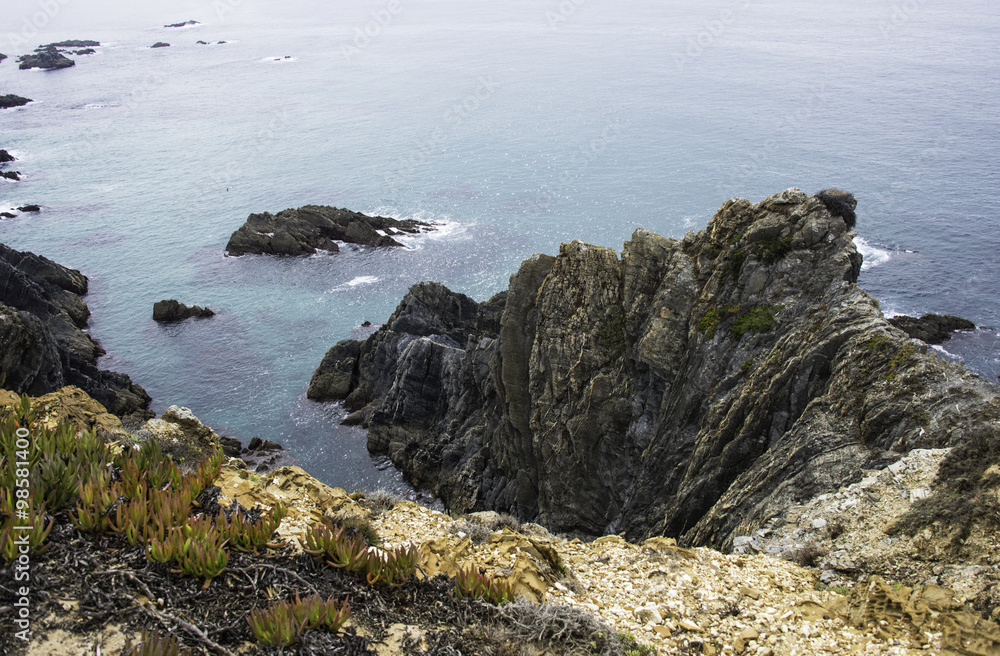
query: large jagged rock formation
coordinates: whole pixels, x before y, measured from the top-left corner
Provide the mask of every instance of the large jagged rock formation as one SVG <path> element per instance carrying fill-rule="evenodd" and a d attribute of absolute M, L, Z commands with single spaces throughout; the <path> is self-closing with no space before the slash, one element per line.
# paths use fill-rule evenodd
<path fill-rule="evenodd" d="M 307 255 L 316 253 L 317 249 L 333 252 L 339 252 L 337 241 L 369 246 L 386 247 L 398 247 L 402 245 L 392 237 L 404 233 L 413 234 L 434 229 L 429 224 L 411 219 L 401 220 L 378 216 L 374 217 L 344 209 L 327 206 L 308 205 L 297 209 L 286 209 L 275 215 L 269 213 L 251 214 L 245 224 L 233 233 L 226 247 L 228 255 L 237 256 L 246 254 Z"/>
<path fill-rule="evenodd" d="M 90 312 L 82 298 L 87 292 L 88 280 L 81 273 L 29 252 L 19 252 L 0 243 L 0 385 L 17 392 L 38 395 L 53 392 L 67 385 L 76 385 L 116 415 L 122 416 L 146 409 L 151 400 L 143 388 L 133 383 L 127 375 L 96 368 L 97 358 L 105 352 L 85 330 Z"/>
<path fill-rule="evenodd" d="M 725 203 L 703 231 L 675 241 L 638 229 L 621 253 L 577 241 L 562 245 L 558 256 L 533 255 L 511 279 L 509 290 L 481 304 L 432 283 L 415 284 L 385 325 L 364 342 L 342 342 L 331 349 L 314 375 L 308 396 L 315 399 L 344 399 L 352 420 L 367 425 L 370 451 L 388 454 L 415 484 L 432 487 L 453 511 L 502 509 L 558 530 L 596 534 L 625 531 L 631 538 L 663 533 L 691 544 L 731 545 L 734 535 L 746 535 L 789 506 L 859 479 L 863 469 L 882 468 L 910 449 L 955 445 L 972 429 L 985 426 L 995 435 L 1000 408 L 996 387 L 935 356 L 885 320 L 876 301 L 855 283 L 862 263 L 846 224 L 853 221 L 854 198 L 837 190 L 813 197 L 793 188 L 755 204 L 740 198 Z"/>

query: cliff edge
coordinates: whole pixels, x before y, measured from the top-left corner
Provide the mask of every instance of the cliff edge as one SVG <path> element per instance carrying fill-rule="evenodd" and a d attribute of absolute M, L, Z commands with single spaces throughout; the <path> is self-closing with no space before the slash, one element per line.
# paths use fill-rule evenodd
<path fill-rule="evenodd" d="M 369 450 L 388 454 L 415 484 L 432 488 L 455 513 L 497 509 L 544 525 L 552 531 L 590 534 L 623 533 L 632 539 L 666 534 L 688 545 L 731 547 L 736 536 L 749 535 L 797 504 L 861 480 L 865 471 L 883 469 L 913 449 L 935 449 L 982 442 L 986 465 L 970 476 L 981 482 L 1000 441 L 998 388 L 935 355 L 886 321 L 875 300 L 856 284 L 862 260 L 853 242 L 854 198 L 836 190 L 811 196 L 792 188 L 755 204 L 739 198 L 725 203 L 702 231 L 677 241 L 638 229 L 621 252 L 576 241 L 562 245 L 558 256 L 534 255 L 511 277 L 509 289 L 481 304 L 432 282 L 414 285 L 385 325 L 363 342 L 344 341 L 332 347 L 313 376 L 308 395 L 317 400 L 343 399 L 351 421 L 367 426 Z M 925 515 L 947 522 L 995 526 L 999 514 L 988 509 L 959 516 Z M 941 482 L 927 501 L 947 515 L 948 482 Z"/>
<path fill-rule="evenodd" d="M 137 412 L 145 416 L 151 399 L 142 387 L 132 382 L 127 375 L 97 368 L 97 359 L 106 352 L 85 330 L 91 312 L 82 298 L 88 292 L 88 280 L 82 273 L 30 252 L 21 252 L 0 243 L 0 385 L 15 392 L 38 395 L 54 392 L 66 385 L 74 385 L 85 391 L 115 415 L 122 416 Z"/>

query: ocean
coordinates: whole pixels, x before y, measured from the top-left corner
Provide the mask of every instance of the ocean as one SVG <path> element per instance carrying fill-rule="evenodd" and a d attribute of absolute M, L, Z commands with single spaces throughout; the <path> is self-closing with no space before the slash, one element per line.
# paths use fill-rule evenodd
<path fill-rule="evenodd" d="M 811 193 L 830 187 L 846 188 L 858 197 L 858 244 L 867 259 L 859 281 L 889 314 L 955 313 L 988 328 L 958 335 L 938 350 L 994 382 L 1000 374 L 1000 227 L 996 200 L 1000 186 L 1000 4 L 983 0 L 898 0 L 673 2 L 573 0 L 398 0 L 276 3 L 257 0 L 154 1 L 6 0 L 0 22 L 0 90 L 36 100 L 23 108 L 0 110 L 0 146 L 15 154 L 22 182 L 0 181 L 0 209 L 37 202 L 43 211 L 0 221 L 0 241 L 81 270 L 90 278 L 91 332 L 108 351 L 100 366 L 127 373 L 151 393 L 158 414 L 171 404 L 186 406 L 221 434 L 276 440 L 321 481 L 349 489 L 406 488 L 395 469 L 367 455 L 363 430 L 340 426 L 341 408 L 305 399 L 309 378 L 330 345 L 388 317 L 412 283 L 432 279 L 481 300 L 506 287 L 508 278 L 532 252 L 556 253 L 561 241 L 578 239 L 619 249 L 639 226 L 673 238 L 704 227 L 720 204 L 737 195 L 756 201 L 793 185 Z M 300 259 L 223 256 L 228 237 L 251 213 L 324 203 L 372 214 L 432 221 L 440 228 L 395 250 L 352 249 Z M 75 56 L 76 66 L 58 71 L 18 70 L 13 57 L 64 38 L 100 40 L 96 54 Z M 152 304 L 164 298 L 213 307 L 218 316 L 165 327 L 152 322 Z"/>

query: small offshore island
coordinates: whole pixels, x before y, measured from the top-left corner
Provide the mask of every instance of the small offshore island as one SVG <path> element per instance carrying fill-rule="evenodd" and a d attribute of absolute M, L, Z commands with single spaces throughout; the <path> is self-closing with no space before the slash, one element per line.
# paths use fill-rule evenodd
<path fill-rule="evenodd" d="M 995 550 L 1000 529 L 1000 387 L 941 359 L 910 334 L 936 339 L 969 325 L 951 316 L 890 323 L 857 281 L 862 259 L 854 244 L 855 199 L 839 189 L 812 196 L 791 188 L 755 204 L 740 198 L 725 203 L 703 230 L 676 241 L 639 229 L 621 252 L 576 241 L 563 244 L 558 255 L 532 255 L 511 278 L 509 289 L 480 302 L 431 282 L 416 282 L 384 325 L 363 341 L 344 340 L 330 348 L 308 386 L 310 399 L 344 402 L 349 421 L 367 428 L 369 451 L 388 455 L 413 483 L 430 488 L 448 505 L 450 516 L 378 492 L 352 493 L 322 484 L 299 467 L 246 467 L 262 440 L 245 449 L 176 406 L 150 419 L 148 395 L 126 376 L 96 369 L 100 346 L 85 333 L 87 277 L 36 255 L 0 246 L 0 376 L 0 412 L 6 436 L 21 421 L 44 443 L 47 430 L 84 431 L 38 468 L 79 466 L 80 485 L 32 516 L 51 527 L 31 556 L 31 645 L 0 633 L 0 647 L 13 654 L 80 654 L 99 641 L 108 653 L 141 653 L 128 646 L 138 640 L 191 653 L 246 654 L 754 654 L 996 654 L 1000 649 L 1000 557 Z M 432 227 L 316 205 L 254 216 L 230 238 L 229 254 L 304 255 L 345 242 L 384 247 Z M 140 488 L 118 495 L 128 479 L 164 471 L 155 488 L 178 504 L 175 520 L 209 562 L 174 553 L 137 518 L 157 511 Z M 339 613 L 322 632 L 317 624 L 289 623 L 290 647 L 268 646 L 261 614 L 315 593 Z M 0 587 L 12 589 L 16 558 L 0 566 Z M 13 510 L 3 510 L 3 537 L 12 535 Z M 91 502 L 93 485 L 116 492 Z"/>
<path fill-rule="evenodd" d="M 377 247 L 403 247 L 393 236 L 426 232 L 434 229 L 431 224 L 411 219 L 401 220 L 378 216 L 374 217 L 349 210 L 326 206 L 309 205 L 296 209 L 286 209 L 275 215 L 269 213 L 251 214 L 243 226 L 233 233 L 226 247 L 227 254 L 234 256 L 250 254 L 291 255 L 312 255 L 318 251 L 339 252 L 338 242 Z"/>

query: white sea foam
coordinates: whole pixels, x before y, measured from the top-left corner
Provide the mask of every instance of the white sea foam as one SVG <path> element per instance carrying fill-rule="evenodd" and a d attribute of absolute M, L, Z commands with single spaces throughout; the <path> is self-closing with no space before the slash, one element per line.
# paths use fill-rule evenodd
<path fill-rule="evenodd" d="M 960 357 L 948 351 L 940 345 L 932 345 L 932 349 L 952 358 L 960 358 Z"/>
<path fill-rule="evenodd" d="M 365 276 L 358 276 L 347 282 L 337 286 L 329 291 L 333 292 L 341 291 L 363 285 L 377 283 L 380 277 L 367 275 Z"/>
<path fill-rule="evenodd" d="M 890 260 L 891 252 L 871 245 L 862 237 L 859 236 L 855 238 L 856 249 L 863 255 L 864 259 L 861 269 L 865 270 L 879 266 Z"/>
<path fill-rule="evenodd" d="M 359 276 L 346 283 L 347 286 L 352 287 L 364 284 L 369 284 L 377 282 L 380 279 L 376 276 Z"/>
<path fill-rule="evenodd" d="M 401 214 L 386 206 L 382 206 L 365 213 L 374 216 L 381 216 L 401 220 L 411 219 L 428 223 L 433 228 L 429 231 L 412 234 L 408 233 L 392 234 L 392 238 L 399 242 L 406 250 L 419 250 L 425 240 L 446 240 L 455 238 L 465 232 L 467 224 L 424 211 L 419 211 L 407 215 Z"/>

